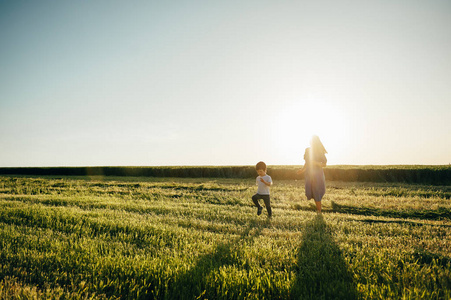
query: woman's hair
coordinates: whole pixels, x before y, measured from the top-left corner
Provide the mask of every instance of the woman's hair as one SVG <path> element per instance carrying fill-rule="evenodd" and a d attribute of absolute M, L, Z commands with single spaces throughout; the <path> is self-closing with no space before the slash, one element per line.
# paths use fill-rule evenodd
<path fill-rule="evenodd" d="M 313 135 L 310 142 L 311 147 L 314 152 L 327 153 L 327 152 L 325 148 L 317 135 Z"/>

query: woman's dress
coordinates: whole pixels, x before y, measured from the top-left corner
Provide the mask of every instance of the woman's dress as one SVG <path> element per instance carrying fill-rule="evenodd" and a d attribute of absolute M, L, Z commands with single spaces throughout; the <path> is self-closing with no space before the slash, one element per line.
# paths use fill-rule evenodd
<path fill-rule="evenodd" d="M 326 191 L 324 171 L 322 167 L 316 166 L 312 163 L 314 161 L 326 164 L 327 160 L 324 153 L 312 153 L 311 148 L 307 148 L 304 155 L 305 165 L 306 163 L 305 180 L 305 194 L 308 200 L 313 199 L 320 202 Z"/>

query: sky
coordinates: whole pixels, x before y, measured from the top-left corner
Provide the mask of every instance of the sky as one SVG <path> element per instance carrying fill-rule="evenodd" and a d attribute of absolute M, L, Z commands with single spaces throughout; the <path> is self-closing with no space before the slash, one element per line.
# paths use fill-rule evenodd
<path fill-rule="evenodd" d="M 449 165 L 451 161 L 451 0 L 295 1 L 240 0 L 218 1 L 179 0 L 167 1 L 0 1 L 0 167 L 103 166 L 251 165 L 263 160 L 269 165 L 302 165 L 304 151 L 313 135 L 318 135 L 326 148 L 328 165 Z"/>

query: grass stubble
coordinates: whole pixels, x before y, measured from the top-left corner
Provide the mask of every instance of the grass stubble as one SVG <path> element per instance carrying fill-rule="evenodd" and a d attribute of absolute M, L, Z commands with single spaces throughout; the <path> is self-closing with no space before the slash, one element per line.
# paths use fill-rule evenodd
<path fill-rule="evenodd" d="M 304 200 L 303 181 L 284 180 L 276 182 L 272 189 L 273 219 L 267 219 L 265 210 L 258 216 L 250 198 L 255 191 L 254 180 L 110 177 L 86 178 L 16 177 L 0 176 L 0 298 L 49 299 L 420 299 L 451 299 L 451 188 L 447 186 L 372 183 L 328 182 L 326 195 L 323 201 L 323 216 L 316 215 L 314 202 Z"/>

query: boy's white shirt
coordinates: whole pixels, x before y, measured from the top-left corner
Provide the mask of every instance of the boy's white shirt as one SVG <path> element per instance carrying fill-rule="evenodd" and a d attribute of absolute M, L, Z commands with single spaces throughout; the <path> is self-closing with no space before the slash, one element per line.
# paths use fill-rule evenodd
<path fill-rule="evenodd" d="M 266 176 L 258 176 L 256 179 L 256 185 L 258 186 L 257 193 L 257 194 L 264 195 L 269 195 L 270 193 L 270 187 L 260 181 L 260 178 L 263 178 L 263 180 L 269 183 L 270 182 L 272 182 L 272 178 L 268 175 L 264 175 Z"/>

